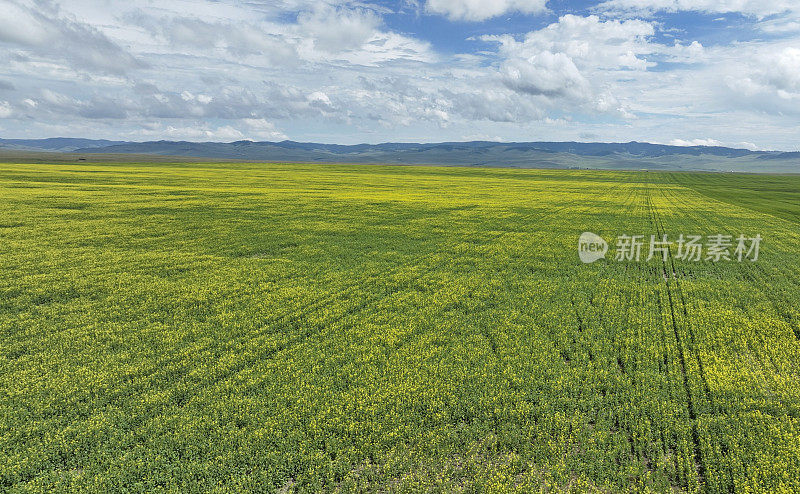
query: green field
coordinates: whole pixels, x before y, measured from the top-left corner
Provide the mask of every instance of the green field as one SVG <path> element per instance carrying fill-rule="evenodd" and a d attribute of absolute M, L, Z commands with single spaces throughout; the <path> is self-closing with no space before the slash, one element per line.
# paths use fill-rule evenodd
<path fill-rule="evenodd" d="M 798 492 L 800 481 L 800 176 L 317 165 L 113 163 L 105 164 L 0 164 L 0 491 L 263 491 L 500 492 L 515 491 Z M 694 262 L 674 258 L 626 262 L 607 259 L 584 265 L 578 258 L 577 241 L 583 231 L 593 231 L 611 242 L 619 235 L 739 234 L 763 236 L 759 261 Z"/>

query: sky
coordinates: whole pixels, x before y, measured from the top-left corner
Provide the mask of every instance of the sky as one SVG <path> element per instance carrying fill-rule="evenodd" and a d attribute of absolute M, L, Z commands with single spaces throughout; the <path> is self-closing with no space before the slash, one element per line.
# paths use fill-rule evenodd
<path fill-rule="evenodd" d="M 363 1 L 333 0 L 214 1 L 84 0 L 0 0 L 0 138 L 80 137 L 117 140 L 264 141 L 292 140 L 333 143 L 424 142 L 483 140 L 512 141 L 642 141 L 679 145 L 721 145 L 751 149 L 800 150 L 800 0 L 435 0 Z"/>

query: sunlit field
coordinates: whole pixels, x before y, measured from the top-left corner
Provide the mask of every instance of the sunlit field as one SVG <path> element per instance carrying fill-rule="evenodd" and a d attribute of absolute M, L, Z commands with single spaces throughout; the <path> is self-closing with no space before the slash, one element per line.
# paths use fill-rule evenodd
<path fill-rule="evenodd" d="M 0 491 L 264 491 L 501 492 L 513 491 L 800 492 L 800 176 L 277 164 L 0 164 Z M 647 261 L 649 237 L 676 239 L 680 235 L 732 235 L 731 261 L 681 260 L 676 247 Z M 607 257 L 586 265 L 578 258 L 578 237 L 592 231 L 609 242 Z M 641 260 L 615 260 L 615 240 L 621 235 L 644 235 Z M 735 259 L 737 236 L 762 237 L 758 259 Z"/>

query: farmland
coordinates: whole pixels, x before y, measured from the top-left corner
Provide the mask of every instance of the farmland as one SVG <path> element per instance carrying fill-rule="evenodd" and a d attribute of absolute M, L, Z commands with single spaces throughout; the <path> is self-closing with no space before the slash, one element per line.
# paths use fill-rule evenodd
<path fill-rule="evenodd" d="M 123 163 L 41 164 L 0 164 L 0 491 L 244 491 L 530 491 L 785 492 L 800 490 L 800 176 L 239 163 Z M 758 261 L 694 262 L 668 257 L 629 263 L 608 258 L 584 265 L 577 257 L 577 238 L 588 230 L 613 243 L 618 235 L 740 234 L 764 237 Z"/>

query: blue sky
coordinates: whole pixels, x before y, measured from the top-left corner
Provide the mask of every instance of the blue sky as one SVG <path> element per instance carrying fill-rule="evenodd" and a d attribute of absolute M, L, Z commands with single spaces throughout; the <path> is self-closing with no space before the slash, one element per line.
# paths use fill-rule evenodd
<path fill-rule="evenodd" d="M 399 141 L 504 140 L 648 141 L 661 143 L 722 145 L 760 149 L 800 150 L 800 4 L 795 0 L 609 0 L 600 2 L 557 0 L 474 0 L 364 1 L 330 0 L 219 1 L 0 0 L 0 137 L 30 138 L 64 136 L 134 140 L 293 140 L 344 143 Z"/>

